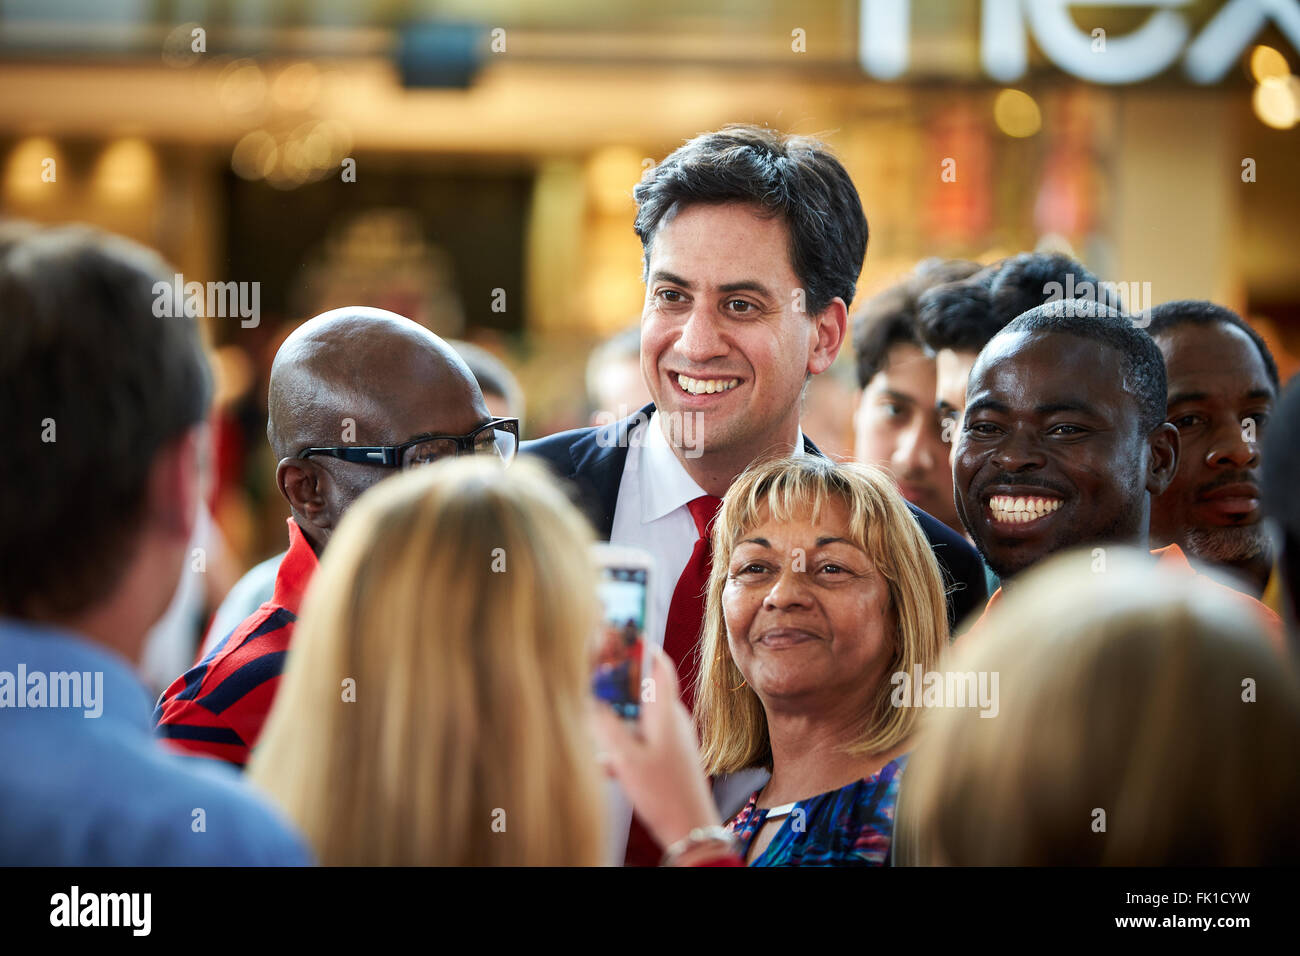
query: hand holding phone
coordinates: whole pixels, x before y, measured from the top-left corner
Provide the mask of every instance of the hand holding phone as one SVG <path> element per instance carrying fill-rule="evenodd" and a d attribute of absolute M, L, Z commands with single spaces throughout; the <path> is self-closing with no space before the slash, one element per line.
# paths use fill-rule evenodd
<path fill-rule="evenodd" d="M 660 648 L 651 646 L 647 671 L 657 692 L 642 708 L 640 721 L 632 727 L 612 715 L 606 707 L 597 704 L 593 716 L 595 733 L 604 753 L 606 770 L 617 779 L 644 823 L 661 846 L 669 847 L 696 829 L 720 825 L 720 818 L 704 773 L 692 720 L 680 698 L 678 679 L 671 660 Z"/>

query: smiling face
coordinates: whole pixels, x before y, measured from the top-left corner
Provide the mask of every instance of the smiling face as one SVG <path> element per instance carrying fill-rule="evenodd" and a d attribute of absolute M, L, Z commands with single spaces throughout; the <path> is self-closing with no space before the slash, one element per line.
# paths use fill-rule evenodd
<path fill-rule="evenodd" d="M 809 513 L 775 522 L 766 508 L 760 511 L 755 526 L 742 536 L 729 558 L 722 602 L 728 645 L 733 660 L 766 708 L 819 709 L 819 703 L 862 713 L 869 711 L 897 642 L 888 584 L 864 549 L 853 543 L 847 506 L 839 499 L 829 499 L 814 524 Z"/>
<path fill-rule="evenodd" d="M 863 390 L 855 417 L 855 458 L 888 470 L 906 499 L 954 529 L 961 531 L 953 500 L 949 445 L 943 441 L 941 421 L 935 407 L 936 381 L 935 360 L 915 345 L 900 342 L 891 348 L 883 365 Z"/>
<path fill-rule="evenodd" d="M 1148 435 L 1142 429 L 1138 399 L 1124 387 L 1121 355 L 1108 345 L 1070 334 L 1017 332 L 1000 334 L 984 349 L 971 372 L 965 415 L 955 454 L 954 475 L 959 515 L 978 548 L 997 575 L 1007 578 L 1053 553 L 1073 547 L 1104 542 L 1145 543 L 1149 493 L 1159 494 L 1169 482 L 1178 459 L 1175 430 L 1164 424 Z"/>
<path fill-rule="evenodd" d="M 660 224 L 649 250 L 641 352 L 642 372 L 657 408 L 670 426 L 689 420 L 690 435 L 699 435 L 704 458 L 731 459 L 741 469 L 757 457 L 795 442 L 799 418 L 799 398 L 807 375 L 823 372 L 834 359 L 843 340 L 847 319 L 843 300 L 836 298 L 819 317 L 800 311 L 802 285 L 790 261 L 790 233 L 782 218 L 759 215 L 761 211 L 747 204 L 691 204 Z M 669 432 L 675 446 L 685 443 Z"/>
<path fill-rule="evenodd" d="M 1181 455 L 1177 475 L 1167 490 L 1153 501 L 1151 525 L 1153 544 L 1176 543 L 1194 555 L 1210 560 L 1229 562 L 1251 558 L 1264 547 L 1266 540 L 1260 523 L 1259 446 L 1276 398 L 1274 388 L 1257 348 L 1245 333 L 1225 323 L 1175 325 L 1156 337 L 1167 364 L 1169 401 L 1167 418 L 1180 432 Z"/>

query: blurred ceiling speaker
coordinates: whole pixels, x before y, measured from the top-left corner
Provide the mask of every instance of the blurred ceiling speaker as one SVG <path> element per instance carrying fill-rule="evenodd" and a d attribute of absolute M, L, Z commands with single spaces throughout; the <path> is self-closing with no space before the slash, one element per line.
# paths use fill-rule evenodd
<path fill-rule="evenodd" d="M 486 28 L 476 24 L 437 22 L 407 24 L 399 30 L 396 60 L 403 86 L 410 88 L 468 88 L 481 65 L 488 43 Z"/>

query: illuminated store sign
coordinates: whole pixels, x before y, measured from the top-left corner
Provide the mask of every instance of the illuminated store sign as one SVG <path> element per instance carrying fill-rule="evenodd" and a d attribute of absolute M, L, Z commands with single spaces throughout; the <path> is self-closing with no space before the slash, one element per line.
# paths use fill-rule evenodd
<path fill-rule="evenodd" d="M 1176 8 L 1190 6 L 1190 0 L 982 0 L 979 44 L 982 68 L 989 77 L 1003 83 L 1019 79 L 1028 69 L 1028 39 L 1031 35 L 1047 59 L 1059 68 L 1082 79 L 1105 84 L 1135 83 L 1161 74 L 1181 58 L 1184 74 L 1196 84 L 1218 83 L 1268 22 L 1275 24 L 1295 48 L 1300 49 L 1300 3 L 1295 0 L 1228 0 L 1194 38 L 1186 18 Z M 910 0 L 860 0 L 859 60 L 865 72 L 880 80 L 899 79 L 908 69 L 911 23 Z M 1082 30 L 1071 17 L 1070 7 L 1122 7 L 1150 7 L 1151 14 L 1137 31 L 1110 37 L 1102 29 Z"/>

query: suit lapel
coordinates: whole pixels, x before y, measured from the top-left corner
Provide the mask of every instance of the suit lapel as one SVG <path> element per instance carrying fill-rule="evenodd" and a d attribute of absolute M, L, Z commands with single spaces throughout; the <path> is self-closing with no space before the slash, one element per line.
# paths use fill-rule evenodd
<path fill-rule="evenodd" d="M 633 415 L 614 423 L 589 430 L 570 445 L 571 469 L 566 477 L 581 488 L 582 504 L 598 535 L 604 540 L 608 540 L 612 531 L 614 513 L 629 446 L 628 437 L 633 428 L 648 422 L 656 408 L 652 402 Z M 806 454 L 816 457 L 826 457 L 805 434 L 804 449 Z"/>
<path fill-rule="evenodd" d="M 614 423 L 590 430 L 574 441 L 570 449 L 573 469 L 567 477 L 578 485 L 583 497 L 582 503 L 599 537 L 608 540 L 612 530 L 615 509 L 629 445 L 628 437 L 632 429 L 648 421 L 655 408 L 652 402 L 633 415 Z"/>

